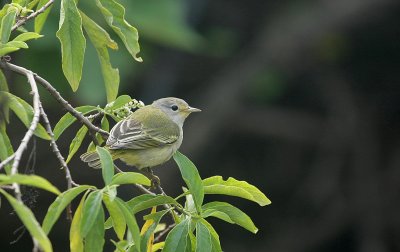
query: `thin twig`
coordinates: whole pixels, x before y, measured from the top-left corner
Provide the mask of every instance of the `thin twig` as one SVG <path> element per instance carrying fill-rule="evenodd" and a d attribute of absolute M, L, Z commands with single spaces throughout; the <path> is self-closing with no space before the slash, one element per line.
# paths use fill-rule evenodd
<path fill-rule="evenodd" d="M 93 133 L 94 136 L 96 132 L 97 132 L 101 134 L 104 139 L 108 138 L 109 134 L 107 131 L 105 131 L 91 123 L 86 117 L 72 107 L 49 82 L 44 79 L 35 73 L 32 73 L 34 77 L 34 79 L 46 89 L 57 101 L 81 123 L 88 127 L 89 131 L 89 133 Z M 25 75 L 25 72 L 18 69 L 18 66 L 12 64 L 7 62 L 0 62 L 1 66 L 22 75 Z"/>
<path fill-rule="evenodd" d="M 38 10 L 30 14 L 29 16 L 22 18 L 16 22 L 16 24 L 12 27 L 12 31 L 14 31 L 19 27 L 26 23 L 29 20 L 34 18 L 45 11 L 48 8 L 53 4 L 54 0 L 50 0 Z"/>
<path fill-rule="evenodd" d="M 33 96 L 33 107 L 34 113 L 32 121 L 29 128 L 24 137 L 21 141 L 21 143 L 17 149 L 14 154 L 13 163 L 10 174 L 12 175 L 18 173 L 18 167 L 23 153 L 27 147 L 29 141 L 33 135 L 36 128 L 39 122 L 40 114 L 40 110 L 39 106 L 40 102 L 40 99 L 37 87 L 37 85 L 32 72 L 26 69 L 12 64 L 8 64 L 10 70 L 17 72 L 26 76 L 31 87 L 31 93 Z M 21 194 L 19 185 L 17 183 L 13 183 L 13 186 L 15 193 L 16 198 L 21 202 Z"/>
<path fill-rule="evenodd" d="M 173 228 L 176 226 L 176 223 L 172 223 L 174 224 L 171 224 L 168 226 L 155 237 L 154 242 L 159 242 L 161 238 Z"/>
<path fill-rule="evenodd" d="M 52 130 L 51 125 L 45 112 L 41 104 L 40 103 L 40 108 L 42 117 L 48 134 L 50 135 L 51 139 L 51 144 L 50 144 L 54 153 L 59 161 L 62 167 L 65 172 L 67 183 L 68 189 L 72 188 L 72 186 L 79 186 L 73 180 L 69 169 L 67 163 L 66 163 L 64 158 L 61 154 L 56 143 L 54 139 L 54 134 Z"/>

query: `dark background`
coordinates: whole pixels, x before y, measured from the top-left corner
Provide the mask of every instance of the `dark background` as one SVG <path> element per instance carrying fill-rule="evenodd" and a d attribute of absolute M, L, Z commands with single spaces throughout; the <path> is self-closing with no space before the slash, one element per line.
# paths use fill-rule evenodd
<path fill-rule="evenodd" d="M 120 69 L 121 79 L 120 94 L 127 94 L 146 103 L 161 97 L 174 96 L 182 98 L 204 111 L 190 117 L 185 125 L 185 140 L 180 150 L 194 161 L 203 178 L 216 175 L 244 180 L 259 187 L 272 201 L 271 205 L 264 207 L 239 198 L 206 195 L 206 201 L 216 200 L 227 201 L 249 214 L 259 229 L 256 235 L 216 219 L 210 220 L 220 235 L 223 251 L 364 251 L 371 252 L 400 251 L 400 133 L 400 2 L 393 0 L 303 0 L 299 1 L 225 0 L 123 0 L 123 4 L 127 7 L 127 19 L 139 29 L 143 63 L 136 63 L 120 44 L 120 51 L 111 53 L 113 65 Z M 32 49 L 12 55 L 12 62 L 31 69 L 52 83 L 73 106 L 88 104 L 105 106 L 105 94 L 95 52 L 91 46 L 87 50 L 83 81 L 77 93 L 72 93 L 61 72 L 59 44 L 54 35 L 58 25 L 58 5 L 54 8 L 44 31 L 46 37 L 29 44 Z M 0 251 L 28 251 L 33 247 L 27 233 L 14 245 L 8 244 L 19 235 L 13 233 L 21 224 L 4 199 L 0 211 Z M 27 162 L 29 152 L 24 155 L 27 169 L 45 177 L 64 190 L 65 180 L 56 159 L 52 156 L 47 142 L 36 140 L 36 165 Z M 178 195 L 184 183 L 175 164 L 169 162 L 155 170 L 167 194 Z M 101 174 L 87 167 L 76 158 L 70 165 L 74 180 L 80 184 L 89 183 L 101 186 Z M 69 226 L 62 216 L 50 235 L 55 251 L 68 251 L 68 238 Z M 36 216 L 40 222 L 54 196 L 42 191 L 26 193 Z M 40 89 L 44 105 L 54 125 L 65 112 L 45 91 Z M 26 80 L 7 72 L 12 91 L 30 102 Z M 16 147 L 25 132 L 22 126 L 14 117 L 12 126 L 8 130 Z M 79 125 L 75 125 L 60 138 L 59 143 L 62 153 L 67 154 L 69 144 Z M 93 18 L 98 18 L 98 12 L 90 1 L 80 1 L 80 5 Z M 121 194 L 128 199 L 139 193 L 127 186 Z"/>

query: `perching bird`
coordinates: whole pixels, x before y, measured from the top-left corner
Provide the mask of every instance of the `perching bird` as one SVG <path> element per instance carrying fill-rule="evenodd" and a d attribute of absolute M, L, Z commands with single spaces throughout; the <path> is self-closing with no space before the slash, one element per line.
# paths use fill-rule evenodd
<path fill-rule="evenodd" d="M 179 148 L 183 139 L 183 125 L 186 118 L 193 112 L 199 112 L 202 110 L 191 107 L 182 99 L 171 97 L 156 100 L 151 104 L 138 109 L 125 119 L 119 122 L 111 129 L 110 134 L 105 146 L 109 151 L 113 160 L 120 159 L 128 165 L 137 167 L 138 169 L 149 168 L 149 172 L 151 172 L 150 168 L 159 165 L 168 161 Z M 90 167 L 97 168 L 101 168 L 100 160 L 96 151 L 81 154 L 81 160 L 87 163 Z"/>

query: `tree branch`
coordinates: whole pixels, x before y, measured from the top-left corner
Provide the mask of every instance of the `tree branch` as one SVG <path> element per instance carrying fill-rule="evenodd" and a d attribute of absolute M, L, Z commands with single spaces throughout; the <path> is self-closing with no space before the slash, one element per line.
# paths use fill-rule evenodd
<path fill-rule="evenodd" d="M 16 24 L 12 27 L 12 31 L 14 31 L 19 27 L 26 23 L 29 20 L 34 18 L 45 11 L 48 8 L 54 3 L 54 0 L 50 0 L 38 10 L 29 15 L 29 16 L 22 18 L 16 22 Z"/>

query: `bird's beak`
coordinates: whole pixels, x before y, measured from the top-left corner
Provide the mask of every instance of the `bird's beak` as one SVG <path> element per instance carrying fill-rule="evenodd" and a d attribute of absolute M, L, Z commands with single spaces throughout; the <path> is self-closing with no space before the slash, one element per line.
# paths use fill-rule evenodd
<path fill-rule="evenodd" d="M 187 111 L 191 113 L 196 112 L 201 112 L 201 110 L 197 108 L 191 107 L 189 106 L 187 109 Z"/>

